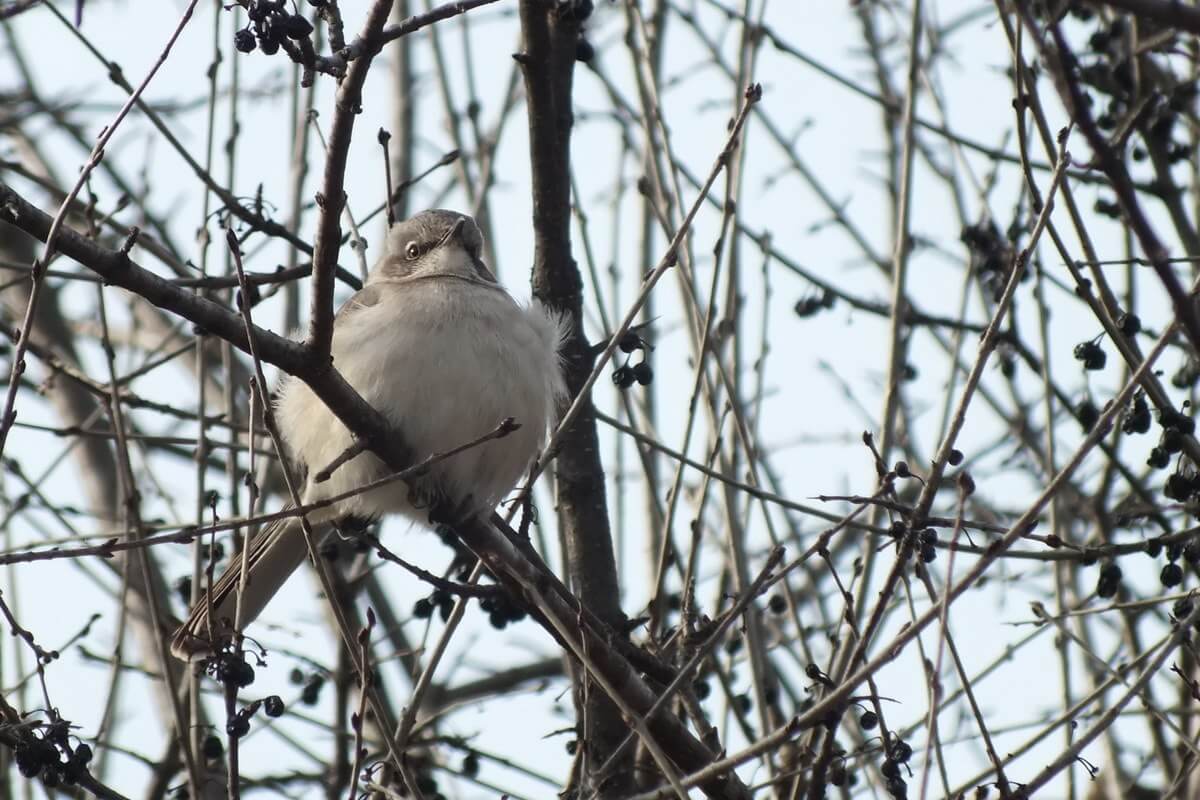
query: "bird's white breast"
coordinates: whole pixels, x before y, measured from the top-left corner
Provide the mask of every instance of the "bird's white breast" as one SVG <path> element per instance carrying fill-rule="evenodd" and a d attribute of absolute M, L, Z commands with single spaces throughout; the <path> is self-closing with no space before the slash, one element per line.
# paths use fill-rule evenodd
<path fill-rule="evenodd" d="M 447 278 L 385 286 L 381 301 L 339 319 L 331 345 L 334 364 L 352 386 L 396 427 L 418 460 L 459 446 L 490 432 L 505 418 L 513 417 L 522 427 L 504 438 L 475 447 L 432 466 L 428 481 L 456 504 L 471 498 L 470 511 L 489 510 L 518 483 L 545 437 L 547 422 L 564 390 L 558 353 L 562 335 L 559 323 L 539 306 L 521 307 L 501 289 Z M 349 432 L 302 383 L 291 378 L 282 389 L 277 411 L 290 453 L 306 464 L 310 475 L 332 462 L 352 441 Z M 372 455 L 366 452 L 338 469 L 327 483 L 309 487 L 307 501 L 352 489 L 391 472 Z M 396 512 L 422 518 L 409 504 L 407 488 L 398 482 L 344 504 L 339 513 L 367 515 Z"/>

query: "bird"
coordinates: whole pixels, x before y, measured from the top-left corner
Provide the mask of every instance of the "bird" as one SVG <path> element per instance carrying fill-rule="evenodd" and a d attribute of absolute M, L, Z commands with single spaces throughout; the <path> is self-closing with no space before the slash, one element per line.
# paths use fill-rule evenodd
<path fill-rule="evenodd" d="M 483 443 L 436 462 L 409 485 L 393 481 L 306 513 L 312 526 L 327 526 L 343 518 L 372 519 L 392 515 L 426 523 L 430 505 L 451 509 L 458 520 L 491 512 L 523 477 L 544 443 L 551 422 L 567 395 L 561 350 L 569 331 L 569 318 L 534 300 L 522 306 L 507 292 L 481 258 L 483 239 L 474 218 L 454 211 L 433 208 L 390 227 L 384 252 L 360 289 L 340 307 L 334 318 L 331 348 L 333 365 L 351 386 L 394 427 L 417 462 L 482 437 L 510 418 L 520 427 L 503 437 Z M 300 501 L 306 505 L 349 492 L 392 473 L 372 452 L 358 452 L 318 482 L 317 474 L 351 451 L 355 438 L 304 382 L 286 375 L 275 393 L 274 412 L 287 459 L 298 478 Z M 293 515 L 273 521 L 251 538 L 239 619 L 243 626 L 251 623 L 308 555 L 298 516 Z M 170 647 L 177 658 L 191 661 L 214 653 L 232 637 L 243 558 L 236 556 L 174 634 Z"/>

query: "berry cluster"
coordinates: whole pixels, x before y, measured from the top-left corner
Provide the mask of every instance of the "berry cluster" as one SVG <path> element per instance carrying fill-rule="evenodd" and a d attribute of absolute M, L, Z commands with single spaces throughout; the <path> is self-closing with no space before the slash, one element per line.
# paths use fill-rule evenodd
<path fill-rule="evenodd" d="M 290 40 L 299 40 L 307 38 L 313 31 L 313 26 L 306 17 L 298 13 L 289 13 L 285 0 L 252 0 L 247 12 L 250 22 L 248 26 L 235 32 L 234 41 L 236 49 L 243 53 L 250 53 L 258 46 L 265 55 L 272 55 Z M 325 3 L 309 0 L 311 5 L 319 6 Z"/>
<path fill-rule="evenodd" d="M 277 718 L 285 712 L 285 705 L 280 697 L 275 694 L 261 700 L 255 700 L 232 715 L 226 722 L 226 733 L 233 738 L 239 738 L 244 736 L 249 732 L 251 719 L 261 708 L 268 717 Z"/>
<path fill-rule="evenodd" d="M 204 671 L 215 680 L 224 685 L 239 688 L 245 688 L 255 681 L 255 672 L 253 667 L 245 661 L 242 654 L 229 650 L 225 650 L 212 656 L 204 661 Z"/>
<path fill-rule="evenodd" d="M 430 619 L 434 609 L 437 609 L 443 622 L 447 621 L 449 617 L 454 604 L 454 599 L 449 592 L 436 588 L 429 596 L 416 601 L 413 608 L 413 616 L 419 619 Z"/>
<path fill-rule="evenodd" d="M 293 685 L 302 686 L 300 697 L 300 702 L 307 706 L 315 706 L 319 701 L 320 693 L 326 681 L 325 676 L 319 672 L 313 672 L 306 675 L 300 668 L 295 668 L 290 672 L 289 680 Z"/>
<path fill-rule="evenodd" d="M 643 386 L 649 385 L 653 379 L 653 371 L 646 359 L 645 353 L 649 346 L 639 335 L 631 331 L 623 336 L 618 345 L 621 351 L 629 356 L 624 365 L 619 366 L 613 371 L 612 376 L 613 383 L 622 390 L 630 388 L 636 383 Z M 632 355 L 635 351 L 641 353 L 641 362 L 631 365 Z"/>
<path fill-rule="evenodd" d="M 488 613 L 491 626 L 498 630 L 503 630 L 508 624 L 517 622 L 525 618 L 527 614 L 525 610 L 517 606 L 506 593 L 498 593 L 495 595 L 481 599 L 479 608 Z"/>
<path fill-rule="evenodd" d="M 524 619 L 527 615 L 525 610 L 514 604 L 507 594 L 498 592 L 480 599 L 480 608 L 488 614 L 490 625 L 499 630 L 504 629 L 507 625 Z M 447 621 L 454 604 L 454 598 L 449 592 L 436 588 L 428 597 L 419 599 L 414 605 L 413 616 L 422 620 L 430 618 L 436 607 L 443 622 Z"/>
<path fill-rule="evenodd" d="M 1142 161 L 1149 155 L 1147 148 L 1158 151 L 1170 163 L 1187 159 L 1192 151 L 1184 143 L 1173 141 L 1173 133 L 1181 113 L 1187 109 L 1196 91 L 1195 83 L 1184 81 L 1170 86 L 1170 77 L 1159 78 L 1153 92 L 1147 93 L 1147 74 L 1137 75 L 1129 49 L 1128 20 L 1119 16 L 1106 23 L 1102 18 L 1089 40 L 1089 52 L 1080 59 L 1079 79 L 1101 96 L 1109 100 L 1096 116 L 1095 123 L 1102 131 L 1115 131 L 1136 107 L 1135 123 L 1145 146 L 1133 146 L 1131 154 L 1135 161 Z M 1152 101 L 1148 106 L 1143 104 L 1148 93 Z M 1147 35 L 1145 31 L 1139 31 L 1139 35 Z"/>
<path fill-rule="evenodd" d="M 1012 247 L 1008 238 L 1004 236 L 992 219 L 987 218 L 974 225 L 965 226 L 960 233 L 960 241 L 966 246 L 969 256 L 969 269 L 974 273 L 979 275 L 982 283 L 992 294 L 995 301 L 1000 299 L 1009 274 L 1009 267 L 1012 261 Z M 1027 269 L 1022 275 L 1022 280 L 1026 280 L 1030 273 Z M 1015 233 L 1010 231 L 1010 236 Z"/>
<path fill-rule="evenodd" d="M 1178 541 L 1165 545 L 1166 554 L 1168 561 L 1160 573 L 1160 581 L 1165 588 L 1172 588 L 1179 585 L 1183 581 L 1184 573 L 1182 567 L 1177 563 L 1181 558 L 1195 569 L 1200 565 L 1200 541 L 1195 540 L 1186 544 Z M 1164 548 L 1164 544 L 1160 538 L 1156 537 L 1146 541 L 1145 551 L 1150 557 L 1157 558 Z"/>
<path fill-rule="evenodd" d="M 1193 435 L 1195 431 L 1195 421 L 1185 413 L 1173 410 L 1162 411 L 1159 416 L 1159 423 L 1163 430 L 1158 445 L 1152 449 L 1147 464 L 1158 469 L 1164 468 L 1169 464 L 1170 456 L 1180 452 L 1183 448 L 1186 437 Z M 1182 497 L 1172 497 L 1172 493 L 1167 496 L 1181 500 L 1196 492 L 1188 492 Z M 1177 485 L 1176 489 L 1183 489 L 1182 485 Z"/>
<path fill-rule="evenodd" d="M 929 527 L 909 533 L 908 524 L 901 520 L 894 521 L 888 531 L 889 536 L 899 544 L 903 541 L 906 536 L 910 536 L 910 543 L 914 551 L 918 553 L 922 562 L 927 564 L 936 560 L 937 554 L 936 545 L 938 541 L 936 530 Z"/>
<path fill-rule="evenodd" d="M 1152 420 L 1144 392 L 1138 391 L 1135 395 L 1130 407 L 1126 413 L 1122 425 L 1122 431 L 1129 435 L 1145 433 L 1149 431 Z"/>
<path fill-rule="evenodd" d="M 907 784 L 902 775 L 901 766 L 907 764 L 913 753 L 912 747 L 894 734 L 886 746 L 887 756 L 880 769 L 886 781 L 885 787 L 890 796 L 899 800 L 907 797 Z"/>
<path fill-rule="evenodd" d="M 1096 371 L 1103 369 L 1106 363 L 1106 354 L 1099 342 L 1100 336 L 1093 340 L 1087 340 L 1076 345 L 1073 351 L 1074 358 L 1082 363 L 1085 370 Z"/>
<path fill-rule="evenodd" d="M 803 318 L 809 318 L 824 310 L 831 309 L 834 305 L 836 298 L 829 290 L 825 290 L 821 294 L 802 298 L 795 303 L 794 310 L 798 317 Z"/>
<path fill-rule="evenodd" d="M 32 732 L 14 748 L 15 761 L 22 776 L 31 780 L 40 777 L 45 787 L 71 786 L 78 782 L 87 772 L 87 766 L 93 755 L 91 747 L 81 742 L 72 748 L 68 734 L 69 726 L 65 721 L 49 725 L 41 732 Z"/>

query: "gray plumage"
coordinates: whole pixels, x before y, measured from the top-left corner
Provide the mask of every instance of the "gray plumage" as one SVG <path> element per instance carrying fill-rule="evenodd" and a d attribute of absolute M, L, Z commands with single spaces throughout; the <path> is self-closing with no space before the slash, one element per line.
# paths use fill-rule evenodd
<path fill-rule="evenodd" d="M 400 432 L 418 460 L 451 449 L 488 433 L 509 416 L 522 427 L 502 439 L 482 444 L 434 465 L 418 484 L 422 493 L 443 499 L 462 516 L 489 512 L 522 477 L 545 438 L 548 423 L 566 392 L 558 353 L 565 333 L 564 322 L 535 303 L 523 308 L 503 289 L 480 259 L 482 238 L 473 218 L 450 211 L 432 209 L 391 227 L 385 253 L 370 273 L 364 287 L 345 302 L 336 315 L 332 344 L 333 363 L 347 381 Z M 302 498 L 305 504 L 352 490 L 391 473 L 372 453 L 362 453 L 338 468 L 326 482 L 316 484 L 311 478 L 346 450 L 353 441 L 349 432 L 303 383 L 288 376 L 280 386 L 275 412 L 289 456 L 306 478 Z M 248 585 L 242 600 L 242 623 L 250 623 L 307 555 L 297 520 L 290 518 L 268 526 L 250 543 Z M 184 659 L 211 650 L 210 630 L 222 636 L 233 617 L 241 562 L 237 557 L 213 587 L 211 625 L 208 604 L 202 600 L 172 641 L 173 652 Z M 308 515 L 310 523 L 321 524 L 346 516 L 369 517 L 396 513 L 424 523 L 425 511 L 413 506 L 408 487 L 395 481 Z"/>

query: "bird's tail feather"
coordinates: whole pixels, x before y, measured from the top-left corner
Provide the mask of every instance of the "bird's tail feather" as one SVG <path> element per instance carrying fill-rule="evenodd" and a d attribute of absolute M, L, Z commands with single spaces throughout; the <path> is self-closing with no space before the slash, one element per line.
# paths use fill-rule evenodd
<path fill-rule="evenodd" d="M 252 538 L 249 544 L 247 581 L 241 600 L 241 622 L 244 627 L 255 619 L 288 578 L 303 562 L 307 554 L 299 518 L 290 516 L 275 520 Z M 211 595 L 205 592 L 191 611 L 187 620 L 174 634 L 171 644 L 172 653 L 178 658 L 188 660 L 216 651 L 221 641 L 232 634 L 243 560 L 239 553 L 212 586 Z"/>

